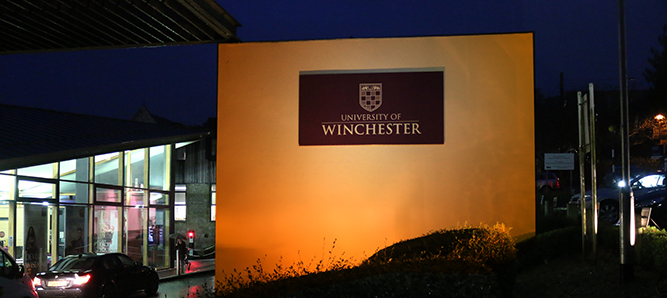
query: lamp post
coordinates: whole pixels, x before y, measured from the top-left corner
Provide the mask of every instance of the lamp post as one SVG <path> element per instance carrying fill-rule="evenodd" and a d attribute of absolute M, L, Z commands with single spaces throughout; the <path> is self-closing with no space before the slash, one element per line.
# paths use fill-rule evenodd
<path fill-rule="evenodd" d="M 619 74 L 620 88 L 621 132 L 621 139 L 622 149 L 621 160 L 623 168 L 623 181 L 626 181 L 626 185 L 621 188 L 619 203 L 620 227 L 620 274 L 622 283 L 630 283 L 634 278 L 634 225 L 634 198 L 628 182 L 630 177 L 629 168 L 629 128 L 627 78 L 627 71 L 625 23 L 624 0 L 619 0 Z"/>
<path fill-rule="evenodd" d="M 667 168 L 665 165 L 665 146 L 667 143 L 667 131 L 665 128 L 665 118 L 662 114 L 658 114 L 653 118 L 657 121 L 653 129 L 653 138 L 659 140 L 659 145 L 658 149 L 660 150 L 660 154 L 661 168 L 663 171 Z"/>

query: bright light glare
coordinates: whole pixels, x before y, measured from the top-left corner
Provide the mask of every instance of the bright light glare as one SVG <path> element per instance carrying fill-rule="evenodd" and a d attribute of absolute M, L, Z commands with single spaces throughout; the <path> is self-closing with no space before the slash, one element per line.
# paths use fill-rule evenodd
<path fill-rule="evenodd" d="M 81 285 L 86 283 L 90 280 L 91 276 L 90 274 L 89 274 L 81 276 L 77 275 L 76 274 L 74 281 L 74 285 Z"/>
<path fill-rule="evenodd" d="M 33 286 L 34 287 L 41 286 L 41 281 L 38 277 L 34 277 L 33 282 L 32 280 Z"/>
<path fill-rule="evenodd" d="M 665 117 L 661 114 L 659 114 L 654 117 L 654 119 L 659 121 L 664 119 Z"/>
<path fill-rule="evenodd" d="M 636 241 L 636 228 L 635 223 L 636 225 L 635 219 L 635 215 L 634 208 L 631 207 L 630 216 L 630 237 L 629 241 L 631 246 L 634 246 Z M 630 195 L 630 206 L 635 206 L 635 203 L 634 196 Z"/>
<path fill-rule="evenodd" d="M 617 185 L 618 185 L 618 187 L 622 188 L 626 186 L 626 185 L 625 181 L 621 180 L 622 181 L 619 181 Z"/>

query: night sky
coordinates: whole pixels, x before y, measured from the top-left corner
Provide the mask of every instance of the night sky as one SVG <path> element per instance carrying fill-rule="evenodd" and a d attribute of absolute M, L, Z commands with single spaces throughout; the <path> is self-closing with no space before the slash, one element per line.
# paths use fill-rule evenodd
<path fill-rule="evenodd" d="M 520 0 L 468 1 L 431 0 L 425 1 L 391 0 L 373 1 L 359 0 L 323 1 L 301 0 L 270 1 L 262 0 L 216 0 L 220 5 L 242 24 L 237 33 L 243 42 L 345 38 L 396 37 L 521 32 L 535 32 L 535 86 L 547 95 L 558 95 L 560 72 L 564 73 L 566 90 L 586 90 L 589 82 L 595 83 L 597 89 L 618 89 L 619 72 L 618 49 L 618 2 L 608 0 L 577 1 L 573 0 L 553 1 Z M 201 124 L 216 114 L 217 49 L 215 45 L 192 45 L 186 46 L 8 55 L 0 56 L 0 103 L 42 108 L 117 118 L 129 119 L 144 103 L 153 114 L 186 124 Z M 630 88 L 649 88 L 642 77 L 652 47 L 659 47 L 658 39 L 667 20 L 667 0 L 625 1 L 627 34 L 628 76 L 632 78 Z"/>

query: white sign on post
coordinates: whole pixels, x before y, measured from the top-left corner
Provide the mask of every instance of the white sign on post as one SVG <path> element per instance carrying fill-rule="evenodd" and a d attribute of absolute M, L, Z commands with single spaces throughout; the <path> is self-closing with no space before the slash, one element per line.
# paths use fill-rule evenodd
<path fill-rule="evenodd" d="M 544 166 L 545 170 L 574 170 L 574 153 L 545 153 Z"/>

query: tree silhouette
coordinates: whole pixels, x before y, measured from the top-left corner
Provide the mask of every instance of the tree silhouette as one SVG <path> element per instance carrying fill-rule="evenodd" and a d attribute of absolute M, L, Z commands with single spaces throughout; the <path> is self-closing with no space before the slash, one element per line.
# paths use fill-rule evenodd
<path fill-rule="evenodd" d="M 649 65 L 642 74 L 651 87 L 649 91 L 648 102 L 646 102 L 647 107 L 642 109 L 644 116 L 651 116 L 645 112 L 651 111 L 654 115 L 660 113 L 664 115 L 667 114 L 667 23 L 663 28 L 663 32 L 661 36 L 658 37 L 659 43 L 661 48 L 651 48 L 652 57 L 648 59 Z M 650 107 L 654 107 L 654 109 L 650 109 Z"/>

